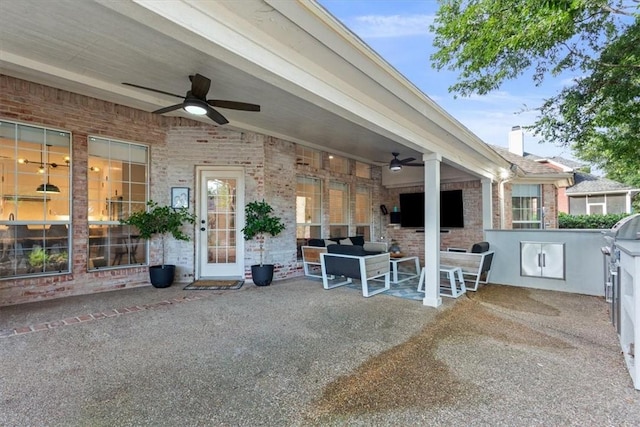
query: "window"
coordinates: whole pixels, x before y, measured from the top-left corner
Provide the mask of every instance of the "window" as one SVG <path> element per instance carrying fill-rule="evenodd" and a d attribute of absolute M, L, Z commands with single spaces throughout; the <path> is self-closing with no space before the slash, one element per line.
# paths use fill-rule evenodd
<path fill-rule="evenodd" d="M 581 215 L 586 214 L 586 196 L 570 196 L 569 199 L 569 213 L 572 215 Z"/>
<path fill-rule="evenodd" d="M 332 172 L 345 174 L 349 174 L 349 167 L 348 159 L 338 156 L 330 154 L 328 157 L 328 161 L 329 165 L 328 169 Z"/>
<path fill-rule="evenodd" d="M 88 269 L 92 270 L 105 267 L 126 266 L 147 263 L 147 245 L 141 242 L 134 227 L 120 225 L 119 220 L 127 216 L 132 212 L 145 210 L 148 197 L 148 148 L 141 145 L 95 137 L 90 137 L 88 147 L 88 202 L 89 244 Z"/>
<path fill-rule="evenodd" d="M 320 158 L 321 160 L 320 152 L 300 145 L 296 145 L 296 164 L 300 166 L 309 166 L 318 169 L 320 168 Z"/>
<path fill-rule="evenodd" d="M 541 217 L 541 209 L 542 205 L 541 194 L 541 185 L 519 184 L 514 184 L 512 188 L 512 212 L 513 220 L 512 229 L 538 229 L 542 228 Z"/>
<path fill-rule="evenodd" d="M 362 178 L 371 179 L 371 166 L 368 164 L 357 161 L 355 163 L 355 172 L 356 176 Z"/>
<path fill-rule="evenodd" d="M 355 211 L 356 235 L 364 236 L 365 241 L 371 241 L 371 212 L 372 208 L 371 203 L 371 192 L 369 188 L 360 186 L 356 188 Z"/>
<path fill-rule="evenodd" d="M 587 214 L 598 214 L 602 215 L 607 213 L 605 206 L 605 195 L 600 195 L 596 196 L 587 196 Z"/>
<path fill-rule="evenodd" d="M 310 238 L 321 238 L 322 209 L 321 184 L 320 180 L 314 178 L 304 177 L 297 177 L 296 196 L 296 233 L 298 252 L 299 257 L 301 257 L 301 251 L 300 247 L 306 244 Z"/>
<path fill-rule="evenodd" d="M 606 214 L 627 213 L 627 197 L 623 194 L 606 194 L 602 195 L 573 196 L 569 198 L 569 212 L 571 215 L 590 214 Z"/>
<path fill-rule="evenodd" d="M 4 121 L 0 121 L 0 278 L 13 278 L 19 276 L 52 274 L 69 272 L 70 236 L 70 205 L 71 161 L 70 156 L 71 136 L 68 132 Z"/>
<path fill-rule="evenodd" d="M 330 226 L 330 238 L 344 237 L 348 237 L 349 213 L 349 195 L 348 186 L 344 183 L 334 181 L 330 183 L 329 192 L 329 204 Z"/>
<path fill-rule="evenodd" d="M 606 202 L 606 213 L 609 214 L 628 213 L 627 202 L 627 196 L 624 194 L 605 194 Z"/>

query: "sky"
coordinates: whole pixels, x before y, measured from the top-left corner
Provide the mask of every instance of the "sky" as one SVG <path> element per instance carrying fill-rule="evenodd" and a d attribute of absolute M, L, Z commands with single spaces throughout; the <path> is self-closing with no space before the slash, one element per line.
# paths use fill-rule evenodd
<path fill-rule="evenodd" d="M 543 99 L 552 96 L 571 80 L 572 76 L 546 77 L 543 85 L 536 87 L 529 74 L 507 82 L 498 90 L 486 95 L 455 99 L 447 88 L 457 81 L 455 72 L 434 70 L 431 65 L 430 56 L 435 50 L 432 44 L 434 38 L 428 27 L 433 21 L 438 5 L 437 0 L 317 0 L 323 6 L 422 91 L 486 143 L 507 147 L 508 143 L 508 133 L 514 125 L 526 126 L 534 123 L 537 114 L 532 109 L 542 104 Z M 541 143 L 530 133 L 525 132 L 525 151 L 545 157 L 558 156 L 574 160 L 570 148 L 548 143 Z"/>

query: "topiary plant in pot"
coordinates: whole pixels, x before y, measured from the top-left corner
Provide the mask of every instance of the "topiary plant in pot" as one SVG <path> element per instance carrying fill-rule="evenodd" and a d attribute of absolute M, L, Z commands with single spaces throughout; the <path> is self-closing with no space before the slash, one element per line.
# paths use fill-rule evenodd
<path fill-rule="evenodd" d="M 160 205 L 150 199 L 147 203 L 147 210 L 132 213 L 128 218 L 119 220 L 121 224 L 135 226 L 138 230 L 141 238 L 148 240 L 157 235 L 161 236 L 162 246 L 162 265 L 149 266 L 149 271 L 151 284 L 155 287 L 160 288 L 168 287 L 173 283 L 175 271 L 175 265 L 169 265 L 165 264 L 165 240 L 169 235 L 178 240 L 189 241 L 190 237 L 182 231 L 182 227 L 186 224 L 194 224 L 196 219 L 195 215 L 189 212 L 188 208 L 175 208 L 165 205 Z"/>
<path fill-rule="evenodd" d="M 245 226 L 242 230 L 244 234 L 245 240 L 257 239 L 259 243 L 260 259 L 260 264 L 251 266 L 253 283 L 259 286 L 267 286 L 272 282 L 273 278 L 274 264 L 264 264 L 264 241 L 267 234 L 273 236 L 277 235 L 284 230 L 285 226 L 280 218 L 272 215 L 273 209 L 268 203 L 263 200 L 252 202 L 246 205 L 245 210 L 246 221 Z"/>

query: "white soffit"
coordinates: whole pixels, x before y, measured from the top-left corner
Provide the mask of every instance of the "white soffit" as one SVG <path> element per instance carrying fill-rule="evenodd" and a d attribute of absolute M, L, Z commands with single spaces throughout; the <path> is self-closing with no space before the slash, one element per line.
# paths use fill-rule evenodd
<path fill-rule="evenodd" d="M 256 115 L 228 110 L 224 111 L 232 127 L 255 131 L 332 151 L 339 150 L 361 160 L 372 162 L 389 158 L 392 150 L 418 158 L 430 152 L 439 152 L 447 162 L 461 165 L 478 176 L 493 177 L 507 163 L 412 85 L 315 2 L 282 0 L 204 1 L 187 0 L 89 1 L 58 0 L 53 2 L 26 0 L 0 4 L 0 71 L 21 78 L 149 111 L 176 102 L 173 98 L 120 85 L 125 81 L 180 94 L 188 89 L 187 75 L 198 72 L 212 79 L 211 98 L 236 100 L 261 104 L 264 110 Z"/>

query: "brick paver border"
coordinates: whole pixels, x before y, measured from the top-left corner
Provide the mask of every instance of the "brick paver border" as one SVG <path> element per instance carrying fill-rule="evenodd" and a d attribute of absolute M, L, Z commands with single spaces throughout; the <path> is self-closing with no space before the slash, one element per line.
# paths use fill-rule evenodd
<path fill-rule="evenodd" d="M 185 297 L 178 297 L 153 303 L 114 309 L 90 314 L 86 314 L 42 323 L 6 329 L 0 329 L 0 339 L 5 338 L 54 329 L 75 324 L 79 324 L 104 319 L 115 317 L 137 312 L 156 309 L 168 306 L 174 304 L 197 300 L 205 298 L 204 294 Z"/>

